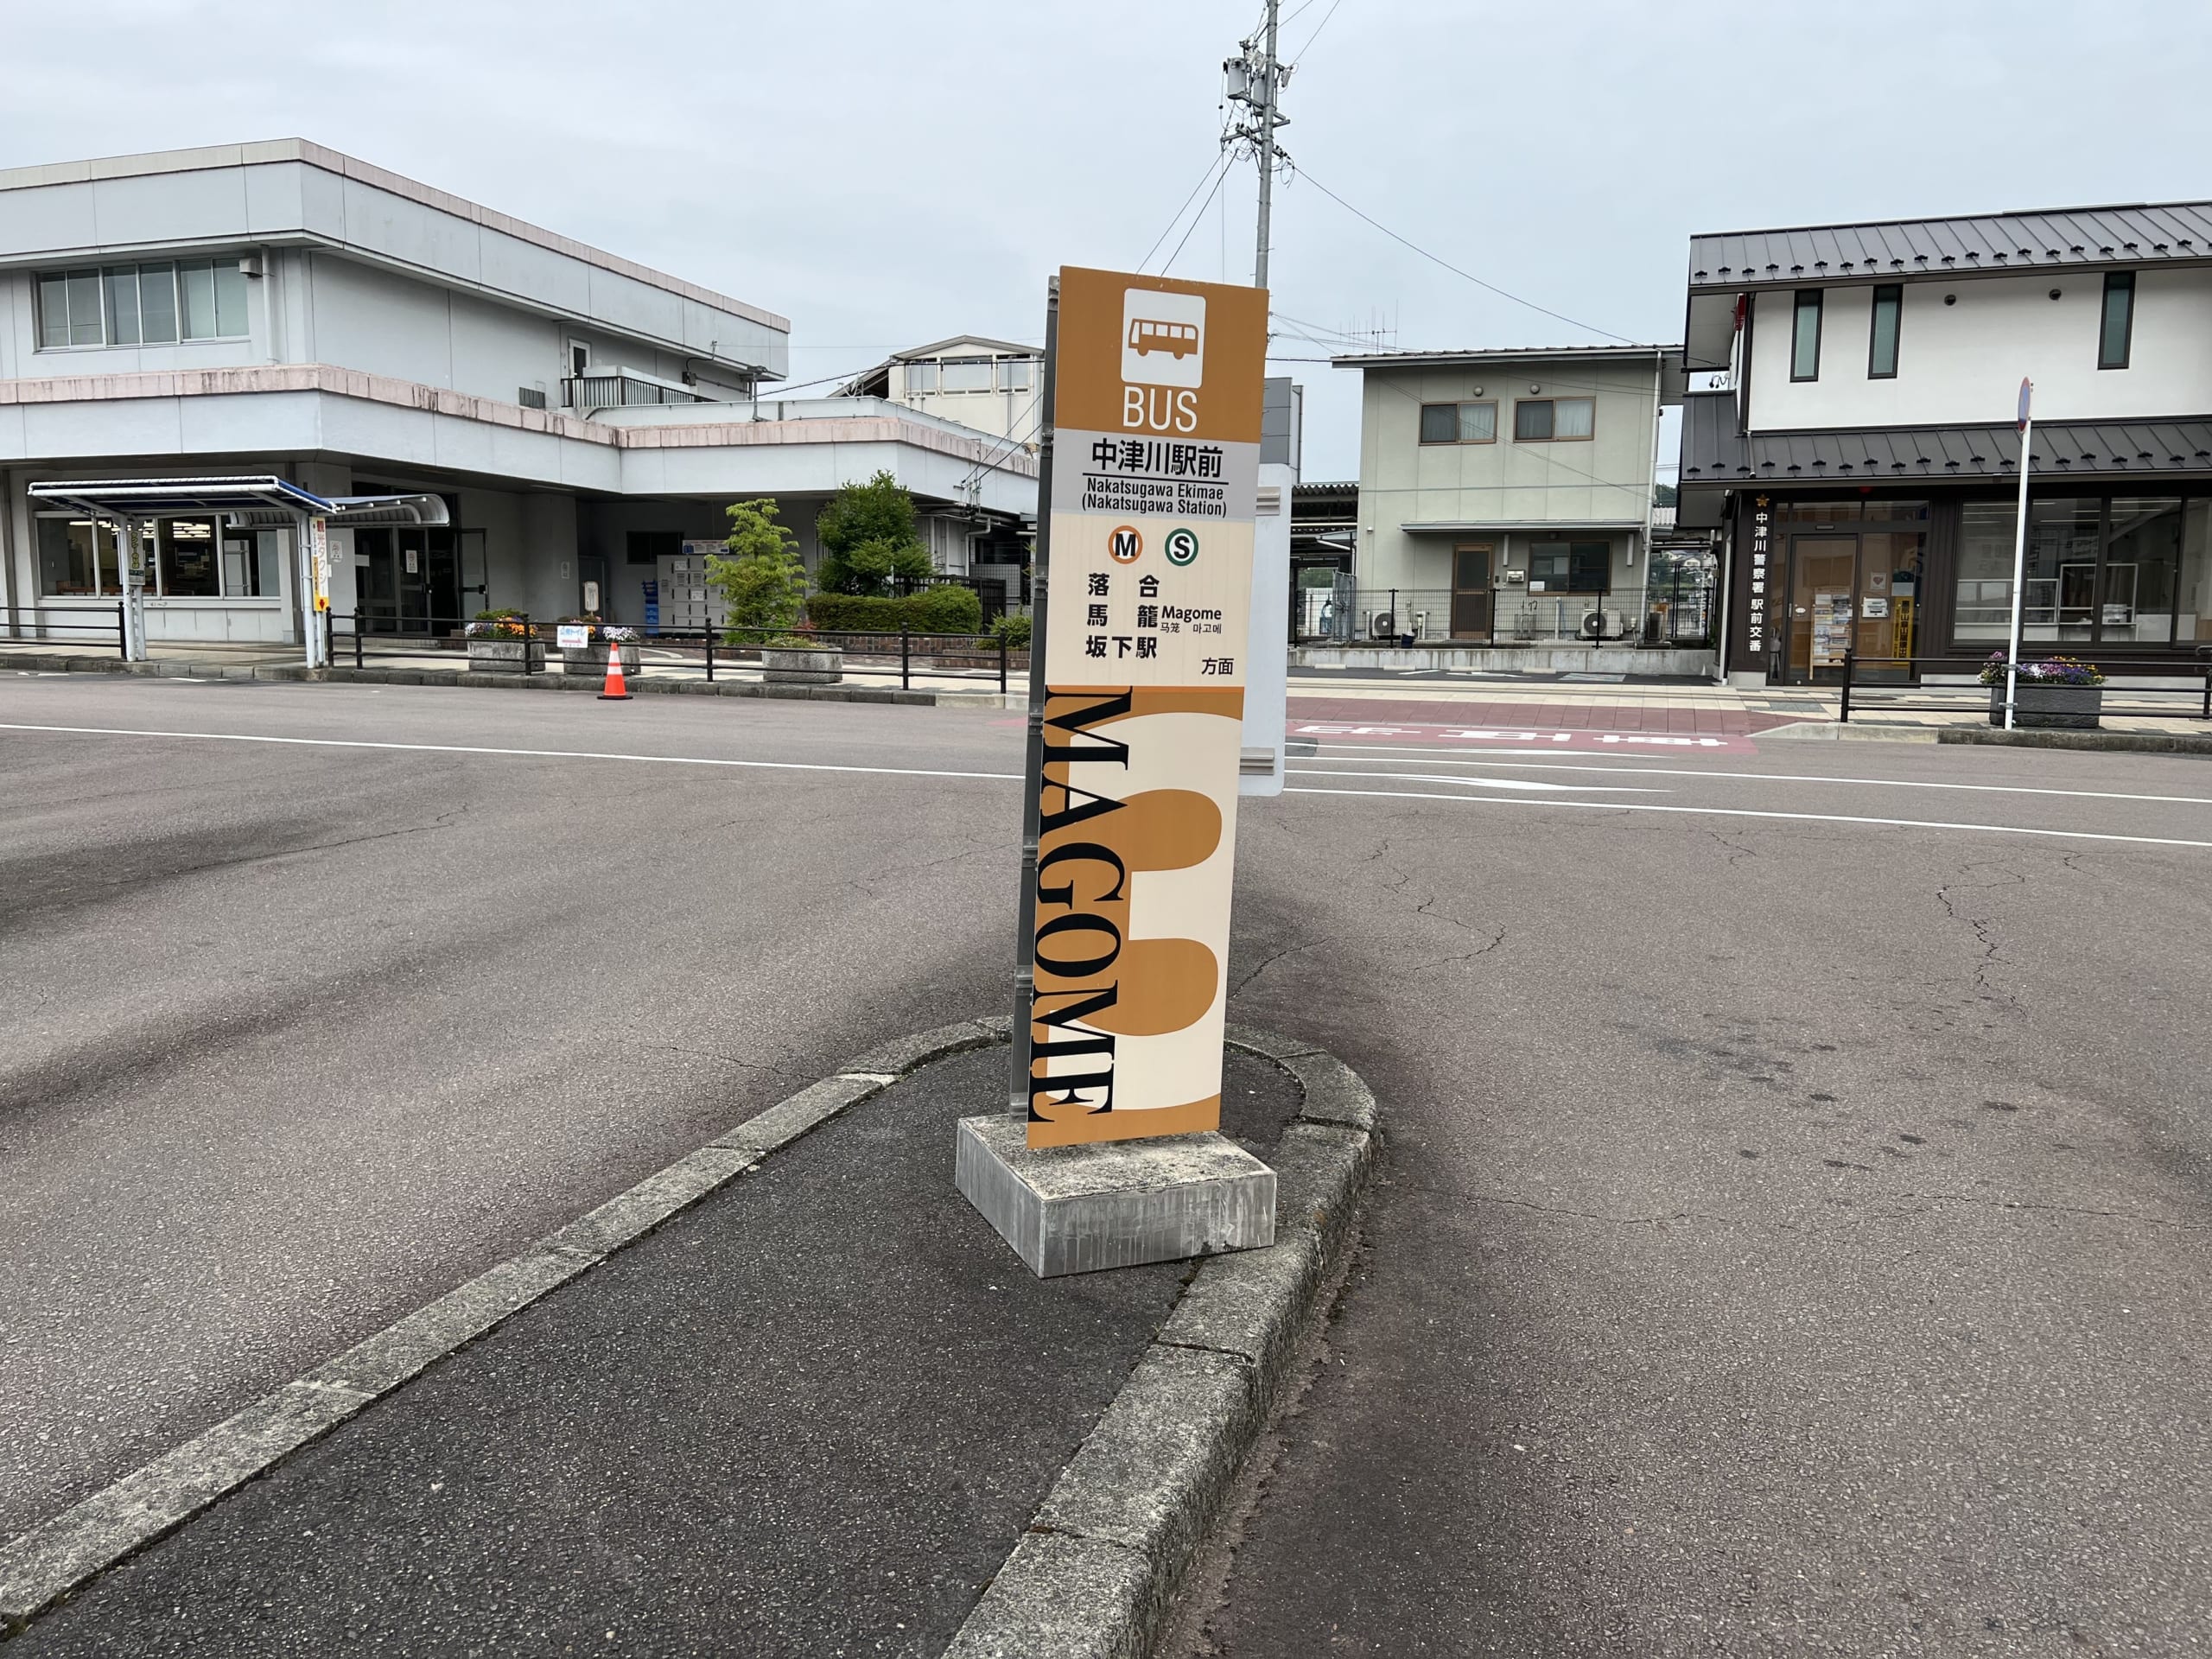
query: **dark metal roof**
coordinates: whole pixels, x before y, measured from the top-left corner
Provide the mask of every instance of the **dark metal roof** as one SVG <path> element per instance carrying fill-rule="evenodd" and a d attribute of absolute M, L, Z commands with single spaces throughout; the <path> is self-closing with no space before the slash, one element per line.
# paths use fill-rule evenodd
<path fill-rule="evenodd" d="M 1680 479 L 1684 491 L 1762 482 L 1780 484 L 1836 480 L 1859 485 L 1895 482 L 1963 483 L 2017 476 L 2018 432 L 2010 423 L 1982 426 L 1741 434 L 1732 393 L 1698 394 L 1686 398 Z M 2212 474 L 2212 416 L 2181 420 L 2039 423 L 2033 429 L 2031 468 L 2039 480 L 2076 475 L 2113 480 Z"/>
<path fill-rule="evenodd" d="M 1969 272 L 2198 261 L 2212 258 L 2212 201 L 2082 207 L 1967 217 L 1719 233 L 1691 238 L 1690 287 L 1739 290 L 1751 287 Z"/>

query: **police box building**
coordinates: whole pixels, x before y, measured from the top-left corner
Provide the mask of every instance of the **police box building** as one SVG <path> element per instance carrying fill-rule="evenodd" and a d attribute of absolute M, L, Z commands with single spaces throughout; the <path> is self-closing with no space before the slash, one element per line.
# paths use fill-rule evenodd
<path fill-rule="evenodd" d="M 1840 678 L 1848 651 L 1857 676 L 1904 680 L 1962 672 L 2005 643 L 2010 627 L 2020 442 L 2014 417 L 2022 379 L 2036 387 L 2023 616 L 2024 652 L 2075 656 L 2135 672 L 2190 662 L 2212 640 L 2212 203 L 2190 202 L 1735 232 L 1694 237 L 1690 250 L 1679 523 L 1726 531 L 1725 674 L 1734 682 L 1815 683 Z"/>
<path fill-rule="evenodd" d="M 260 475 L 310 503 L 365 497 L 435 498 L 429 510 L 328 517 L 328 603 L 380 630 L 441 632 L 481 608 L 511 607 L 548 617 L 595 608 L 614 622 L 651 621 L 673 566 L 725 534 L 727 503 L 773 495 L 811 564 L 815 512 L 839 486 L 886 470 L 913 493 L 938 569 L 957 576 L 1020 562 L 1019 524 L 1035 506 L 1036 461 L 1018 445 L 878 397 L 779 398 L 791 324 L 772 310 L 625 259 L 305 141 L 287 140 L 0 170 L 0 634 L 65 639 L 69 612 L 113 608 L 121 577 L 116 531 L 99 511 L 41 490 L 61 480 L 138 482 Z M 302 636 L 303 566 L 290 514 L 231 512 L 179 493 L 137 520 L 150 639 L 289 643 Z"/>

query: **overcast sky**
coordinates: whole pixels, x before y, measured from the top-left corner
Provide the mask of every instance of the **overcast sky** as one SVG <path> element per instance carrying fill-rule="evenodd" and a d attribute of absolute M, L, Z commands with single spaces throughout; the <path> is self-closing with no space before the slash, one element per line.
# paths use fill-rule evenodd
<path fill-rule="evenodd" d="M 1 2 L 10 92 L 0 105 L 0 166 L 289 135 L 304 137 L 791 316 L 794 382 L 863 366 L 894 349 L 963 332 L 1039 340 L 1046 276 L 1061 263 L 1135 268 L 1217 153 L 1221 60 L 1255 25 L 1261 0 L 855 0 L 299 5 Z M 1273 290 L 1277 310 L 1321 335 L 1382 329 L 1381 343 L 1424 348 L 1679 338 L 1692 232 L 2207 194 L 2212 12 L 2201 0 L 1873 0 L 1511 4 L 1466 0 L 1284 0 L 1289 154 L 1312 176 L 1278 188 Z M 1255 188 L 1249 163 L 1232 175 L 1182 245 L 1176 275 L 1250 281 Z M 1307 478 L 1357 474 L 1357 377 L 1319 362 L 1285 362 L 1308 385 Z M 1316 181 L 1439 257 L 1588 329 L 1500 298 L 1380 234 L 1313 187 Z M 1327 353 L 1284 332 L 1275 349 L 1287 359 Z"/>

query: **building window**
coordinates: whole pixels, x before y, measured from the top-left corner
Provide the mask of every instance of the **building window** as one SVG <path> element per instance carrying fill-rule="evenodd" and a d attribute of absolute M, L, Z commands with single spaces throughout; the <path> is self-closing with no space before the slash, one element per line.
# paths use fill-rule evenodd
<path fill-rule="evenodd" d="M 161 519 L 141 525 L 145 594 L 150 598 L 276 597 L 281 592 L 281 532 L 224 530 L 214 518 Z M 121 592 L 115 531 L 109 524 L 41 516 L 36 521 L 40 592 L 47 597 L 114 597 Z"/>
<path fill-rule="evenodd" d="M 220 595 L 216 523 L 209 519 L 167 519 L 157 522 L 160 592 L 166 597 L 215 597 Z"/>
<path fill-rule="evenodd" d="M 1421 442 L 1425 444 L 1467 443 L 1485 443 L 1496 441 L 1496 402 L 1463 402 L 1423 404 L 1421 408 Z"/>
<path fill-rule="evenodd" d="M 904 386 L 907 396 L 935 394 L 938 389 L 938 365 L 935 361 L 907 363 L 904 368 Z"/>
<path fill-rule="evenodd" d="M 1537 543 L 1529 547 L 1528 576 L 1530 592 L 1588 594 L 1601 594 L 1610 591 L 1611 546 L 1605 541 L 1565 543 Z"/>
<path fill-rule="evenodd" d="M 1902 285 L 1878 285 L 1873 289 L 1868 374 L 1870 378 L 1895 378 L 1897 371 L 1898 339 L 1902 302 Z"/>
<path fill-rule="evenodd" d="M 945 359 L 941 365 L 941 389 L 947 393 L 988 392 L 993 389 L 993 363 L 990 359 Z"/>
<path fill-rule="evenodd" d="M 1796 382 L 1817 380 L 1821 330 L 1822 292 L 1817 289 L 1796 292 L 1792 347 L 1791 379 Z"/>
<path fill-rule="evenodd" d="M 42 517 L 36 520 L 40 592 L 45 597 L 113 596 L 119 592 L 115 537 L 110 527 L 83 520 L 73 521 Z"/>
<path fill-rule="evenodd" d="M 2133 271 L 2107 272 L 2104 285 L 2098 365 L 2100 369 L 2126 369 L 2129 365 L 2135 279 Z"/>
<path fill-rule="evenodd" d="M 1515 439 L 1521 442 L 1586 440 L 1594 436 L 1594 399 L 1590 397 L 1522 399 L 1516 403 Z"/>
<path fill-rule="evenodd" d="M 246 277 L 234 259 L 165 262 L 41 274 L 37 281 L 40 349 L 168 344 L 184 340 L 245 338 L 249 333 Z"/>
<path fill-rule="evenodd" d="M 679 531 L 626 531 L 626 562 L 632 565 L 656 565 L 662 556 L 681 556 L 683 537 Z"/>
<path fill-rule="evenodd" d="M 1032 388 L 1033 360 L 1026 359 L 1001 359 L 997 365 L 1000 390 L 1016 392 L 1027 391 Z"/>

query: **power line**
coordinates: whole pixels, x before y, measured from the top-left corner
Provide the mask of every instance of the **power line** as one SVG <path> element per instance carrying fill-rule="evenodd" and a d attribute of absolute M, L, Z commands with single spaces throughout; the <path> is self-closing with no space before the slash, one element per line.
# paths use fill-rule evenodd
<path fill-rule="evenodd" d="M 1377 231 L 1437 265 L 1503 298 L 1588 333 L 1600 335 L 1626 344 L 1637 343 L 1627 336 L 1577 320 L 1514 294 L 1456 265 L 1407 238 L 1341 197 L 1302 168 L 1299 175 L 1314 188 Z"/>
<path fill-rule="evenodd" d="M 1217 154 L 1203 175 L 1150 249 L 1138 264 L 1137 270 L 1141 272 L 1157 251 L 1181 221 L 1184 214 L 1217 169 L 1224 167 L 1227 158 L 1224 155 Z"/>
<path fill-rule="evenodd" d="M 1161 275 L 1165 276 L 1170 271 L 1198 225 L 1202 221 L 1207 208 L 1211 207 L 1214 194 L 1218 193 L 1228 175 L 1228 167 L 1224 164 L 1219 175 L 1215 180 L 1213 188 L 1192 219 L 1190 226 L 1185 230 L 1184 237 L 1161 268 Z"/>
<path fill-rule="evenodd" d="M 1306 53 L 1309 51 L 1320 33 L 1325 29 L 1342 3 L 1344 0 L 1334 0 L 1328 10 L 1292 60 L 1294 63 L 1302 59 Z M 1314 0 L 1306 0 L 1306 4 L 1302 4 L 1296 12 L 1292 13 L 1293 19 L 1313 3 Z"/>

